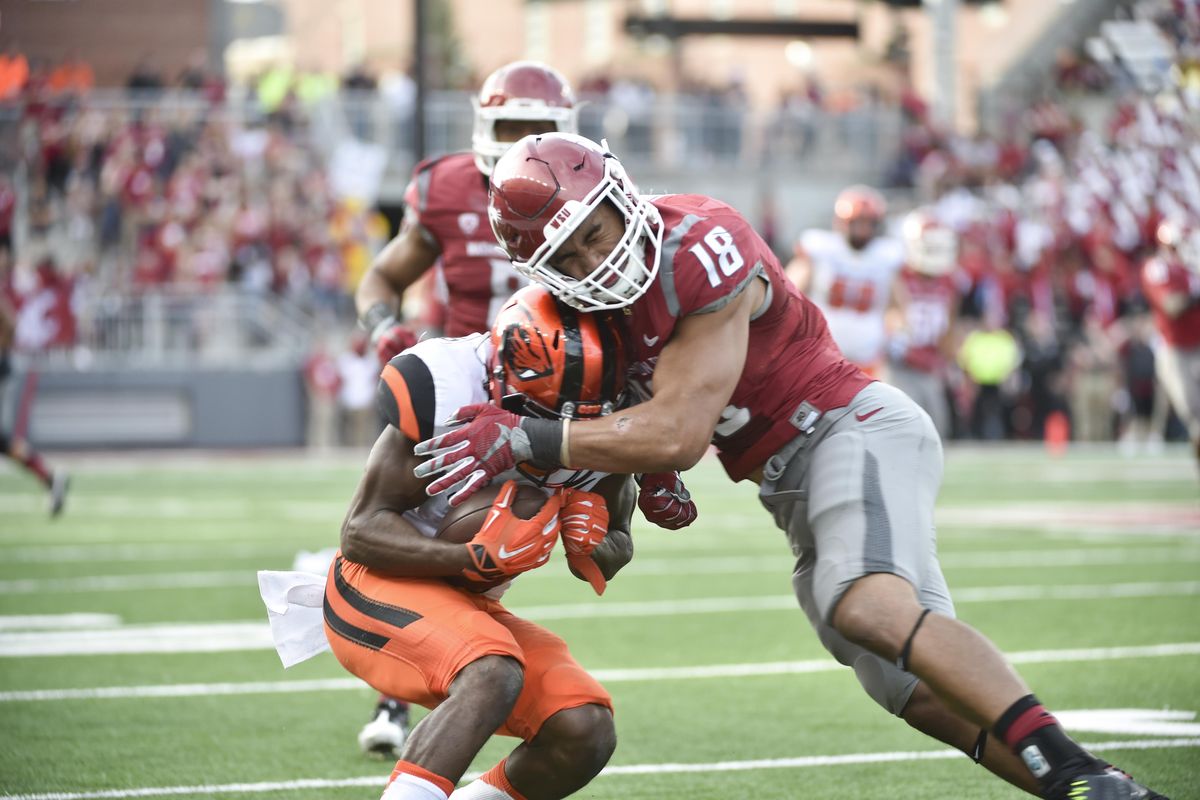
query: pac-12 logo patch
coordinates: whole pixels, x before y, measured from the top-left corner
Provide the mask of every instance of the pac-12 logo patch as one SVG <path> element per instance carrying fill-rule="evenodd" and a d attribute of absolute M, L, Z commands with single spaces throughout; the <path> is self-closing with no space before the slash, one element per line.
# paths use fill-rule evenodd
<path fill-rule="evenodd" d="M 466 212 L 458 215 L 458 222 L 460 229 L 464 235 L 471 236 L 478 230 L 480 222 L 479 214 L 472 212 Z"/>

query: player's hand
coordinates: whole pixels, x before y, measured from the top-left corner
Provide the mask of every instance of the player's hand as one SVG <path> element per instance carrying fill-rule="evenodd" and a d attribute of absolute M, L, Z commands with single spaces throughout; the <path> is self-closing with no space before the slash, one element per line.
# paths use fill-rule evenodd
<path fill-rule="evenodd" d="M 678 472 L 643 474 L 638 480 L 640 487 L 638 498 L 638 506 L 647 520 L 664 529 L 675 530 L 686 527 L 696 520 L 698 511 Z"/>
<path fill-rule="evenodd" d="M 450 423 L 463 423 L 453 430 L 419 443 L 414 448 L 414 455 L 430 457 L 413 470 L 417 478 L 437 477 L 425 490 L 431 496 L 455 489 L 448 499 L 451 506 L 458 505 L 497 476 L 513 468 L 516 463 L 530 460 L 532 453 L 529 438 L 521 426 L 524 418 L 485 403 L 461 407 L 452 418 Z"/>
<path fill-rule="evenodd" d="M 381 364 L 386 364 L 397 355 L 417 343 L 418 339 L 417 333 L 407 325 L 398 321 L 393 317 L 389 317 L 378 324 L 371 334 L 371 344 L 379 359 Z"/>
<path fill-rule="evenodd" d="M 602 572 L 591 556 L 596 547 L 603 541 L 608 531 L 609 515 L 604 497 L 595 493 L 573 489 L 564 489 L 559 494 L 564 498 L 561 513 L 561 535 L 568 565 L 591 585 L 597 595 L 602 595 L 606 587 L 606 580 Z"/>
<path fill-rule="evenodd" d="M 510 479 L 501 487 L 484 524 L 472 540 L 465 544 L 473 565 L 462 572 L 463 576 L 471 581 L 485 584 L 512 577 L 542 565 L 547 561 L 560 532 L 560 510 L 563 500 L 560 494 L 553 494 L 531 520 L 524 520 L 512 513 L 511 506 L 516 496 L 516 483 Z"/>

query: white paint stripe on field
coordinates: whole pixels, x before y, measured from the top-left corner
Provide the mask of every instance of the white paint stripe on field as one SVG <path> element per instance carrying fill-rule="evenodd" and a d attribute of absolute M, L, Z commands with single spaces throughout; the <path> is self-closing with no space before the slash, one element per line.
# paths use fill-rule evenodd
<path fill-rule="evenodd" d="M 0 702 L 20 702 L 103 699 L 137 699 L 223 695 L 274 694 L 291 694 L 305 692 L 364 690 L 366 685 L 354 677 L 330 679 L 194 684 L 174 684 L 15 691 L 0 692 Z M 831 658 L 796 661 L 706 665 L 686 667 L 663 667 L 589 670 L 602 683 L 646 682 L 739 677 L 755 677 L 825 672 L 841 670 L 842 666 Z M 1054 663 L 1200 655 L 1200 642 L 1138 646 L 1027 651 L 1006 654 L 1010 662 L 1021 664 Z"/>
<path fill-rule="evenodd" d="M 616 765 L 605 767 L 597 777 L 630 775 L 695 773 L 833 767 L 868 764 L 962 759 L 962 751 L 945 749 L 926 751 L 899 751 L 697 763 L 675 763 Z M 91 791 L 0 795 L 0 800 L 122 800 L 126 798 L 255 793 L 374 786 L 383 786 L 387 779 L 381 775 L 334 779 L 306 779 L 289 781 L 122 789 Z M 1200 738 L 1173 738 L 1169 739 L 1141 739 L 1083 743 L 1084 748 L 1095 751 L 1168 749 L 1200 747 Z M 479 773 L 469 773 L 463 780 L 473 780 Z"/>
<path fill-rule="evenodd" d="M 148 589 L 215 588 L 244 585 L 251 586 L 256 584 L 255 570 L 246 569 L 238 571 L 185 572 L 171 573 L 153 573 L 130 575 L 106 575 L 65 578 L 32 578 L 0 580 L 0 594 L 36 594 L 143 590 Z"/>
<path fill-rule="evenodd" d="M 273 648 L 269 627 L 265 622 L 240 621 L 215 623 L 132 625 L 103 630 L 30 632 L 0 632 L 0 657 L 8 657 L 187 652 L 224 652 Z M 795 610 L 799 605 L 792 595 L 728 597 L 616 603 L 583 603 L 512 608 L 513 613 L 535 621 L 580 619 L 623 618 L 759 611 Z M 1169 583 L 1145 583 L 1069 586 L 1009 586 L 968 588 L 955 591 L 955 601 L 961 603 L 1044 599 L 1077 600 L 1191 595 L 1200 594 L 1200 580 Z M 252 588 L 250 580 L 232 583 Z M 177 582 L 174 587 L 195 585 Z"/>
<path fill-rule="evenodd" d="M 36 630 L 98 628 L 111 628 L 121 624 L 121 617 L 115 614 L 97 613 L 69 613 L 65 614 L 31 615 L 0 615 L 0 631 L 9 630 Z"/>
<path fill-rule="evenodd" d="M 252 557 L 285 554 L 289 547 L 283 543 L 270 544 L 237 542 L 197 544 L 188 535 L 189 541 L 180 542 L 73 544 L 64 544 L 0 548 L 0 560 L 10 563 L 127 562 L 167 561 L 201 559 L 227 559 L 233 557 Z"/>

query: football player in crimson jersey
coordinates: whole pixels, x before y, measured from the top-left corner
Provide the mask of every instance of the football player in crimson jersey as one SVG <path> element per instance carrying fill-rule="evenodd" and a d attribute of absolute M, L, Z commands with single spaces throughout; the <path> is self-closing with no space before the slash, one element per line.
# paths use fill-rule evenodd
<path fill-rule="evenodd" d="M 952 274 L 957 266 L 957 237 L 953 230 L 943 224 L 928 210 L 920 209 L 910 213 L 905 219 L 902 230 L 907 261 L 899 276 L 907 297 L 902 327 L 892 333 L 888 341 L 888 382 L 902 390 L 928 413 L 941 436 L 949 433 L 949 409 L 946 396 L 946 371 L 954 356 L 954 327 L 959 299 L 959 292 Z"/>
<path fill-rule="evenodd" d="M 573 134 L 526 137 L 501 158 L 492 174 L 491 225 L 517 267 L 577 309 L 624 309 L 632 369 L 648 399 L 604 418 L 568 422 L 523 418 L 481 403 L 457 411 L 461 426 L 421 443 L 413 452 L 428 457 L 416 472 L 436 478 L 427 489 L 456 503 L 514 464 L 530 460 L 619 473 L 692 467 L 713 443 L 730 478 L 758 481 L 761 501 L 786 532 L 798 559 L 792 582 L 799 600 L 825 646 L 855 673 L 871 698 L 913 726 L 964 751 L 1012 783 L 1047 798 L 1159 798 L 1072 741 L 989 640 L 957 619 L 935 553 L 934 505 L 942 473 L 942 446 L 928 415 L 896 388 L 873 381 L 838 352 L 819 310 L 793 287 L 770 250 L 740 213 L 713 198 L 694 195 L 641 196 L 608 149 Z"/>
<path fill-rule="evenodd" d="M 624 396 L 624 359 L 619 336 L 598 314 L 582 314 L 560 305 L 540 286 L 522 288 L 501 311 L 492 332 L 422 341 L 385 365 L 378 391 L 380 410 L 390 423 L 374 445 L 342 529 L 341 546 L 325 584 L 324 623 L 329 646 L 345 668 L 385 695 L 433 709 L 408 737 L 383 797 L 387 800 L 445 800 L 493 732 L 524 740 L 483 777 L 455 792 L 455 797 L 476 800 L 566 797 L 590 781 L 608 761 L 615 745 L 611 698 L 604 688 L 575 662 L 562 639 L 506 610 L 499 599 L 513 577 L 545 564 L 560 534 L 570 569 L 598 592 L 633 555 L 629 529 L 635 489 L 628 477 L 584 470 L 522 468 L 499 477 L 506 482 L 482 530 L 467 545 L 439 539 L 436 534 L 449 509 L 445 497 L 426 495 L 427 480 L 415 478 L 415 442 L 447 429 L 443 423 L 461 404 L 485 401 L 552 419 L 610 415 Z M 514 516 L 504 503 L 513 480 L 548 491 L 547 505 L 530 521 Z"/>
<path fill-rule="evenodd" d="M 887 324 L 903 318 L 905 297 L 897 276 L 904 260 L 903 246 L 896 239 L 881 234 L 887 204 L 880 193 L 866 186 L 851 186 L 841 192 L 835 200 L 833 230 L 812 229 L 804 232 L 796 244 L 793 258 L 787 267 L 787 274 L 799 290 L 815 302 L 823 313 L 833 338 L 846 357 L 873 375 L 879 371 L 884 360 Z"/>
<path fill-rule="evenodd" d="M 497 158 L 514 142 L 529 133 L 576 130 L 577 105 L 572 89 L 560 74 L 544 64 L 520 60 L 497 69 L 484 82 L 475 103 L 475 127 L 471 150 L 426 160 L 417 165 L 405 193 L 406 212 L 399 234 L 379 253 L 356 290 L 355 300 L 361 324 L 370 333 L 382 364 L 416 341 L 416 330 L 398 321 L 402 294 L 437 263 L 444 292 L 445 317 L 441 332 L 452 337 L 487 330 L 498 309 L 526 280 L 515 271 L 495 241 L 487 221 L 488 177 Z"/>
<path fill-rule="evenodd" d="M 1157 228 L 1159 252 L 1144 263 L 1141 272 L 1143 291 L 1150 305 L 1161 342 L 1156 352 L 1156 370 L 1159 382 L 1175 410 L 1187 427 L 1197 460 L 1200 466 L 1200 229 L 1184 225 L 1174 220 L 1164 220 Z"/>

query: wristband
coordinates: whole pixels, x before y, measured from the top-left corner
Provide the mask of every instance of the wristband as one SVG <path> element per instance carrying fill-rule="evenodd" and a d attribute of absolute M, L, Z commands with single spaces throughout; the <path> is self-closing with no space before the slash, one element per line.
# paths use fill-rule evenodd
<path fill-rule="evenodd" d="M 562 439 L 560 447 L 559 460 L 563 467 L 569 467 L 569 430 L 571 419 L 570 417 L 564 417 L 562 421 Z"/>
<path fill-rule="evenodd" d="M 360 324 L 363 329 L 373 333 L 381 323 L 395 318 L 395 312 L 392 304 L 383 301 L 379 301 L 371 306 L 360 318 Z"/>
<path fill-rule="evenodd" d="M 521 420 L 521 430 L 527 435 L 533 460 L 542 467 L 561 466 L 560 461 L 564 438 L 564 425 L 561 421 L 526 418 Z"/>

